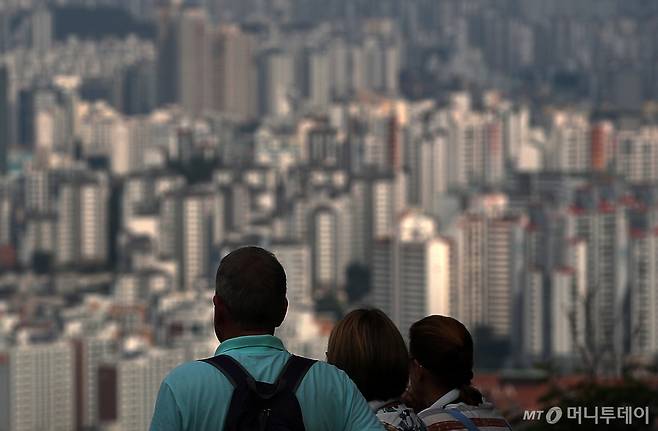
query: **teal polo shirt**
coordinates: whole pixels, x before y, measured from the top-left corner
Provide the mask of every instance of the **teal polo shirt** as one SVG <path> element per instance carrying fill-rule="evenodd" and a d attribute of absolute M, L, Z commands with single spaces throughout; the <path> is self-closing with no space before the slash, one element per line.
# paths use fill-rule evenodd
<path fill-rule="evenodd" d="M 182 364 L 170 372 L 162 382 L 158 395 L 150 431 L 222 431 L 234 388 L 224 375 L 211 365 L 204 362 L 195 361 Z M 318 361 L 309 370 L 303 379 L 296 393 L 301 408 L 306 431 L 384 431 L 382 427 L 355 385 L 344 372 L 329 364 Z M 280 339 L 269 335 L 232 338 L 221 343 L 215 354 L 226 354 L 235 359 L 258 381 L 274 383 L 291 354 L 285 348 Z"/>

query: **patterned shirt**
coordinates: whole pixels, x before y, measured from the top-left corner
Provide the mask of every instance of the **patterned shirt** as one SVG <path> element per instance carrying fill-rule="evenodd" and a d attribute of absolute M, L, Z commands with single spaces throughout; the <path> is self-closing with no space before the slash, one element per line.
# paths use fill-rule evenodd
<path fill-rule="evenodd" d="M 375 412 L 377 417 L 384 427 L 386 431 L 426 431 L 426 427 L 411 408 L 407 407 L 405 404 L 398 400 L 390 400 L 386 401 L 373 401 L 369 402 L 371 409 Z"/>
<path fill-rule="evenodd" d="M 492 404 L 485 401 L 477 406 L 468 405 L 462 402 L 455 403 L 459 397 L 459 390 L 453 389 L 428 408 L 419 413 L 418 417 L 424 422 L 427 427 L 427 431 L 440 431 L 467 430 L 466 426 L 446 411 L 449 409 L 457 409 L 464 415 L 469 418 L 478 429 L 482 431 L 492 431 L 511 430 L 506 420 L 494 409 Z"/>

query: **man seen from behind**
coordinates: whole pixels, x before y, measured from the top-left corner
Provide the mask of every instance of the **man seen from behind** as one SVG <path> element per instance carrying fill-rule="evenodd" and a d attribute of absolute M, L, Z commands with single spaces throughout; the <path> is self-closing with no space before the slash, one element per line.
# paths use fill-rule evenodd
<path fill-rule="evenodd" d="M 281 340 L 274 336 L 274 330 L 281 325 L 287 312 L 286 277 L 284 270 L 273 254 L 259 247 L 244 247 L 231 252 L 220 263 L 216 278 L 216 291 L 213 299 L 215 332 L 220 343 L 213 358 L 183 364 L 171 371 L 161 384 L 151 425 L 151 431 L 236 431 L 244 429 L 257 430 L 334 431 L 379 431 L 383 429 L 355 385 L 344 372 L 326 363 L 293 356 L 285 348 Z"/>

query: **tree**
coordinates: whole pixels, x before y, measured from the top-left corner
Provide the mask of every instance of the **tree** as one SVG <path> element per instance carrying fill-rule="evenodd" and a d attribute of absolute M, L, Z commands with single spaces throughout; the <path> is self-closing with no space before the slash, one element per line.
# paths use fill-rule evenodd
<path fill-rule="evenodd" d="M 53 260 L 51 254 L 46 252 L 38 251 L 33 254 L 32 261 L 32 267 L 37 274 L 47 274 L 51 273 Z"/>
<path fill-rule="evenodd" d="M 587 290 L 583 296 L 577 298 L 576 306 L 566 311 L 572 339 L 576 350 L 583 364 L 583 369 L 592 380 L 602 376 L 609 376 L 622 377 L 625 366 L 629 359 L 629 355 L 616 346 L 613 337 L 597 337 L 595 316 L 598 311 L 596 307 L 597 296 L 600 292 L 600 284 L 595 284 L 593 288 Z M 637 340 L 640 335 L 641 327 L 639 322 L 644 321 L 641 314 L 634 325 L 629 331 L 631 343 Z M 584 313 L 584 335 L 580 337 L 578 326 L 578 312 Z M 622 322 L 622 316 L 615 314 L 609 318 L 618 322 Z"/>
<path fill-rule="evenodd" d="M 510 354 L 510 344 L 507 338 L 495 335 L 491 327 L 487 326 L 477 326 L 473 332 L 473 337 L 475 352 L 478 364 L 478 368 L 482 369 L 495 370 L 503 368 L 505 359 Z"/>
<path fill-rule="evenodd" d="M 354 303 L 359 301 L 365 297 L 370 291 L 370 271 L 368 267 L 357 262 L 353 262 L 346 268 L 346 292 L 349 303 Z"/>
<path fill-rule="evenodd" d="M 196 154 L 186 161 L 169 161 L 168 168 L 182 175 L 186 178 L 188 184 L 192 185 L 196 184 L 205 183 L 211 181 L 213 173 L 219 165 L 218 160 L 214 158 L 208 159 L 200 155 Z"/>
<path fill-rule="evenodd" d="M 341 319 L 344 314 L 343 306 L 336 296 L 333 292 L 329 291 L 317 299 L 315 304 L 315 308 L 318 313 L 329 313 L 337 320 Z"/>

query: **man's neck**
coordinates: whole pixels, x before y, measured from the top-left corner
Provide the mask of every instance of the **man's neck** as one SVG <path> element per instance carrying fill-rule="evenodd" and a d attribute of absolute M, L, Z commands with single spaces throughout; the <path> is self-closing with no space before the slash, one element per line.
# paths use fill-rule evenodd
<path fill-rule="evenodd" d="M 223 332 L 221 336 L 218 338 L 220 342 L 223 342 L 233 338 L 236 338 L 246 336 L 272 335 L 274 335 L 274 330 L 235 330 L 233 331 L 229 331 Z"/>

